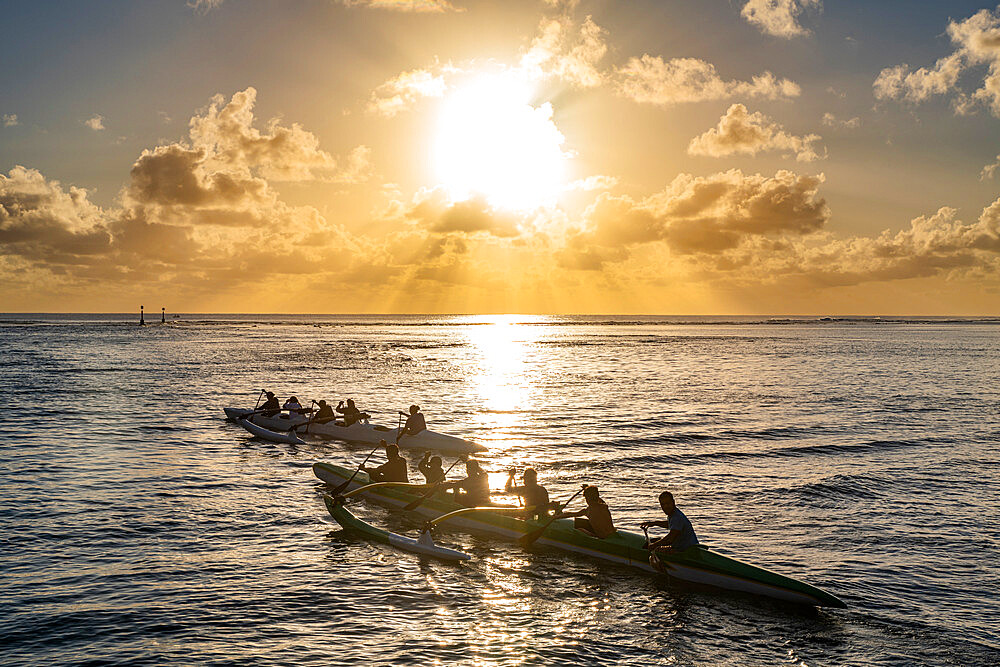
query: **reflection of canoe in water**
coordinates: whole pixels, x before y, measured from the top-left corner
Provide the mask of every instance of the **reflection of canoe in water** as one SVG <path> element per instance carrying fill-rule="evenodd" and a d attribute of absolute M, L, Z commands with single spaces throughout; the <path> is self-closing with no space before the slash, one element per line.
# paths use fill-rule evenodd
<path fill-rule="evenodd" d="M 251 422 L 248 418 L 237 419 L 237 423 L 258 438 L 272 442 L 291 444 L 305 444 L 305 442 L 293 433 L 289 432 L 278 432 L 267 429 Z"/>
<path fill-rule="evenodd" d="M 311 434 L 350 442 L 376 444 L 381 440 L 386 440 L 389 444 L 395 442 L 398 429 L 358 422 L 346 427 L 330 422 L 323 424 L 315 423 L 304 425 L 309 419 L 300 415 L 281 414 L 267 417 L 259 413 L 252 415 L 251 420 L 258 425 L 271 430 L 286 431 L 298 425 L 296 432 L 300 434 Z M 443 454 L 458 455 L 471 454 L 488 451 L 486 447 L 465 439 L 447 435 L 428 430 L 412 435 L 403 435 L 398 444 L 401 449 L 435 450 Z M 224 408 L 227 417 L 235 421 L 254 411 L 240 408 Z"/>
<path fill-rule="evenodd" d="M 330 513 L 337 522 L 345 528 L 359 533 L 370 539 L 390 545 L 400 549 L 451 561 L 469 560 L 470 556 L 462 552 L 435 545 L 431 542 L 410 538 L 380 529 L 356 517 L 345 507 L 329 496 L 325 496 L 326 505 Z"/>
<path fill-rule="evenodd" d="M 651 563 L 643 535 L 620 530 L 606 539 L 597 539 L 574 529 L 572 519 L 560 519 L 552 522 L 538 540 L 538 544 L 578 553 L 656 573 L 663 572 L 674 579 L 770 597 L 794 603 L 815 606 L 846 607 L 844 603 L 833 595 L 800 581 L 727 557 L 705 548 L 695 547 L 679 553 L 661 554 Z M 441 524 L 463 529 L 471 533 L 492 535 L 515 540 L 541 527 L 543 523 L 522 520 L 499 513 L 483 511 L 459 515 Z M 423 493 L 405 487 L 379 486 L 358 494 L 367 499 L 392 508 L 401 508 Z M 423 502 L 413 511 L 424 517 L 433 518 L 461 508 L 451 498 L 438 494 Z M 313 465 L 315 475 L 329 484 L 340 485 L 353 475 L 355 470 L 320 462 Z M 367 474 L 359 472 L 345 491 L 356 489 L 370 483 Z"/>

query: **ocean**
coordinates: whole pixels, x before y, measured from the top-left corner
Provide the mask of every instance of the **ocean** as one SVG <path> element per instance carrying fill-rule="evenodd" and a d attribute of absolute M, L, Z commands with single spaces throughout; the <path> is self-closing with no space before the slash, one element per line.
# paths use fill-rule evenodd
<path fill-rule="evenodd" d="M 441 316 L 184 315 L 159 322 L 141 328 L 135 315 L 0 315 L 0 388 L 7 407 L 0 415 L 0 665 L 186 664 L 237 665 L 775 665 L 1000 665 L 1000 538 L 1000 319 Z M 566 499 L 583 483 L 598 484 L 619 527 L 635 531 L 642 520 L 662 518 L 656 495 L 669 488 L 705 543 L 724 553 L 814 584 L 844 599 L 849 609 L 805 609 L 751 596 L 700 588 L 582 556 L 443 529 L 434 539 L 474 557 L 458 566 L 426 559 L 343 532 L 326 512 L 314 461 L 358 465 L 370 448 L 312 439 L 304 446 L 266 443 L 225 420 L 222 407 L 252 407 L 262 388 L 302 400 L 354 398 L 375 422 L 395 427 L 398 410 L 419 403 L 431 429 L 473 440 L 490 448 L 481 459 L 498 491 L 511 467 L 533 466 L 554 499 Z M 416 537 L 421 523 L 407 515 L 359 502 L 352 511 L 374 524 Z"/>

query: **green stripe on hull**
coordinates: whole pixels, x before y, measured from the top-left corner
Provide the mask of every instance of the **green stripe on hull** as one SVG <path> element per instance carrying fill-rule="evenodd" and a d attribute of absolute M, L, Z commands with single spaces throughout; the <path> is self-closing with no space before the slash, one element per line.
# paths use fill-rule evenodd
<path fill-rule="evenodd" d="M 836 597 L 803 582 L 742 562 L 696 546 L 681 553 L 659 555 L 667 575 L 681 580 L 707 584 L 722 588 L 764 595 L 801 604 L 845 608 L 845 604 Z M 571 519 L 561 519 L 553 522 L 536 543 L 626 565 L 650 572 L 660 572 L 649 563 L 650 552 L 643 548 L 645 541 L 644 535 L 620 530 L 615 534 L 604 539 L 593 538 L 575 529 Z M 460 516 L 445 522 L 473 533 L 487 533 L 514 540 L 542 526 L 539 522 L 520 519 L 500 513 L 479 512 Z M 400 508 L 419 496 L 402 488 L 382 487 L 363 494 L 368 499 L 391 507 Z M 463 507 L 450 498 L 439 495 L 427 500 L 414 511 L 427 518 L 433 518 Z M 316 477 L 335 485 L 344 482 L 355 471 L 327 463 L 317 463 L 313 466 Z M 351 485 L 351 489 L 371 483 L 366 473 L 358 473 Z"/>
<path fill-rule="evenodd" d="M 344 528 L 356 531 L 371 539 L 382 543 L 389 544 L 389 533 L 358 519 L 341 505 L 338 505 L 330 496 L 325 496 L 324 500 L 327 508 L 332 517 Z"/>

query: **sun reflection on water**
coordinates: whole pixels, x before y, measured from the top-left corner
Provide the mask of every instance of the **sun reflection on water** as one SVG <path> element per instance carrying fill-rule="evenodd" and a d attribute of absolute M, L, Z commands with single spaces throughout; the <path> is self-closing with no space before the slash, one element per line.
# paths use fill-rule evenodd
<path fill-rule="evenodd" d="M 490 433 L 493 440 L 514 440 L 519 438 L 511 429 L 523 422 L 525 412 L 531 410 L 537 387 L 530 357 L 531 347 L 543 336 L 544 328 L 537 325 L 550 319 L 542 316 L 501 315 L 462 317 L 462 323 L 482 325 L 466 327 L 465 335 L 470 345 L 475 372 L 472 376 L 473 387 L 481 406 L 475 417 L 478 426 Z"/>

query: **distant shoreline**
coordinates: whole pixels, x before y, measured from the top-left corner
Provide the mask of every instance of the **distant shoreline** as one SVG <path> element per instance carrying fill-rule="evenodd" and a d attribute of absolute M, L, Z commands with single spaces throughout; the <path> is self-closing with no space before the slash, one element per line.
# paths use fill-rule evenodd
<path fill-rule="evenodd" d="M 242 324 L 340 326 L 469 326 L 498 324 L 528 326 L 668 326 L 695 325 L 736 326 L 759 325 L 881 325 L 1000 324 L 1000 316 L 835 316 L 801 315 L 747 316 L 725 315 L 545 315 L 384 314 L 196 313 L 167 313 L 166 323 L 180 326 L 201 325 L 238 325 Z M 0 313 L 0 325 L 25 324 L 90 323 L 138 323 L 138 313 Z M 146 325 L 160 325 L 159 313 L 147 314 Z"/>

